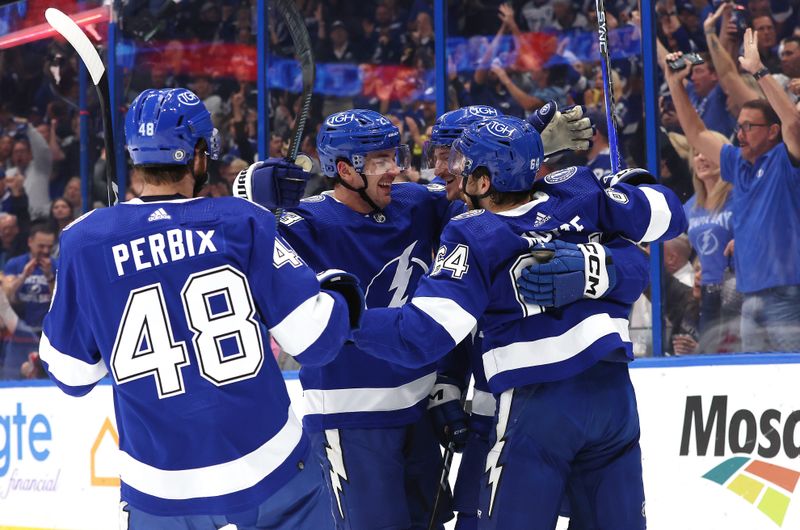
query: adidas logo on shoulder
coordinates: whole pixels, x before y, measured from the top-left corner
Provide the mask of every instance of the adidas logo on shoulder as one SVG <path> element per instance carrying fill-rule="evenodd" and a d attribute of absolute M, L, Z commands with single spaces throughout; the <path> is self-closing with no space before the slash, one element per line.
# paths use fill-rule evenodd
<path fill-rule="evenodd" d="M 551 216 L 545 214 L 541 212 L 537 212 L 536 217 L 534 223 L 534 227 L 536 227 L 540 226 L 545 223 L 551 219 Z"/>
<path fill-rule="evenodd" d="M 162 208 L 158 208 L 157 210 L 153 211 L 149 217 L 148 217 L 147 221 L 150 222 L 161 220 L 168 220 L 172 217 Z"/>

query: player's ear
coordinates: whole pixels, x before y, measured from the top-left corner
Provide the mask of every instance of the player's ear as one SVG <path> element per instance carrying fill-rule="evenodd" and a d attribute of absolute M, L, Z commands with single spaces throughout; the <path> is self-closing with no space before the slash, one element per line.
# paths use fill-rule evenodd
<path fill-rule="evenodd" d="M 771 124 L 768 129 L 769 133 L 769 138 L 772 142 L 773 141 L 777 140 L 781 131 L 780 125 L 778 124 Z"/>
<path fill-rule="evenodd" d="M 337 172 L 341 178 L 349 183 L 351 178 L 355 175 L 355 169 L 347 162 L 343 160 L 338 160 L 336 163 Z"/>
<path fill-rule="evenodd" d="M 480 176 L 477 180 L 478 188 L 478 195 L 482 195 L 488 192 L 491 187 L 491 178 L 488 172 L 481 172 Z"/>

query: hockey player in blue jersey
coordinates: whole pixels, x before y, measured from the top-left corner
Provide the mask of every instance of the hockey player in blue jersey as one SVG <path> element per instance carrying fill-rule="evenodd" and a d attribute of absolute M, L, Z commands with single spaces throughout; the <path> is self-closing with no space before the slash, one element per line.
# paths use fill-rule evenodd
<path fill-rule="evenodd" d="M 282 232 L 313 268 L 339 267 L 355 272 L 366 286 L 369 307 L 394 307 L 406 302 L 429 265 L 443 224 L 455 213 L 463 211 L 463 203 L 451 205 L 444 199 L 443 186 L 391 185 L 392 180 L 407 163 L 406 149 L 400 145 L 397 129 L 378 113 L 356 110 L 329 116 L 318 136 L 318 148 L 325 173 L 338 181 L 334 192 L 304 200 L 298 209 L 287 212 L 282 219 Z M 375 360 L 352 346 L 346 347 L 336 362 L 322 368 L 300 370 L 309 414 L 303 420 L 308 429 L 318 432 L 318 449 L 329 480 L 333 510 L 338 515 L 340 526 L 350 528 L 373 528 L 384 524 L 388 528 L 426 527 L 437 484 L 440 456 L 423 414 L 436 377 L 434 364 L 419 371 Z M 272 184 L 257 163 L 238 177 L 237 193 L 271 208 Z M 561 140 L 583 133 L 565 126 L 568 133 L 552 137 Z M 385 477 L 377 484 L 374 477 Z"/>
<path fill-rule="evenodd" d="M 543 153 L 539 136 L 529 125 L 515 118 L 502 117 L 471 126 L 453 146 L 450 171 L 468 177 L 464 185 L 471 204 L 482 207 L 456 217 L 445 229 L 432 272 L 422 280 L 410 303 L 398 309 L 368 309 L 362 329 L 356 334 L 356 344 L 370 354 L 411 367 L 428 364 L 444 354 L 471 331 L 480 318 L 483 334 L 483 367 L 492 393 L 500 396 L 492 448 L 487 459 L 482 484 L 479 528 L 553 529 L 565 490 L 571 502 L 574 518 L 585 527 L 621 530 L 645 528 L 636 406 L 625 362 L 632 358 L 627 319 L 631 301 L 644 286 L 640 280 L 633 290 L 615 268 L 611 247 L 592 241 L 623 237 L 635 241 L 658 241 L 676 237 L 687 225 L 678 198 L 661 186 L 636 186 L 620 183 L 605 190 L 587 168 L 569 168 L 533 183 Z M 530 252 L 544 241 L 556 253 L 552 262 L 536 266 L 527 279 L 541 305 L 526 302 L 517 281 L 523 271 L 537 261 Z M 609 297 L 612 291 L 627 304 Z M 618 495 L 622 486 L 628 494 Z"/>
<path fill-rule="evenodd" d="M 495 399 L 489 390 L 480 361 L 481 332 L 476 327 L 449 356 L 440 362 L 437 383 L 431 395 L 429 410 L 437 435 L 444 446 L 463 453 L 458 468 L 458 474 L 453 491 L 453 508 L 458 514 L 456 530 L 468 530 L 476 527 L 477 519 L 479 480 L 489 448 L 489 436 L 496 406 Z M 429 139 L 423 150 L 423 163 L 433 169 L 438 181 L 446 185 L 448 200 L 460 202 L 462 196 L 462 176 L 450 173 L 448 163 L 452 145 L 466 128 L 475 123 L 502 115 L 492 107 L 476 105 L 461 108 L 445 113 L 436 120 Z M 545 156 L 568 150 L 588 149 L 593 127 L 581 106 L 568 108 L 562 113 L 554 102 L 548 102 L 527 119 L 541 135 Z M 470 372 L 474 379 L 470 415 L 465 414 L 462 404 Z M 642 262 L 643 256 L 633 256 Z"/>
<path fill-rule="evenodd" d="M 276 232 L 274 217 L 265 209 L 236 198 L 193 198 L 205 180 L 208 159 L 217 157 L 218 145 L 210 114 L 196 95 L 185 89 L 144 90 L 132 103 L 125 121 L 126 144 L 136 172 L 144 181 L 142 197 L 110 208 L 93 210 L 63 229 L 54 300 L 45 321 L 39 354 L 51 378 L 69 395 L 82 396 L 110 373 L 120 436 L 121 529 L 217 529 L 234 522 L 240 529 L 281 528 L 331 528 L 333 523 L 318 466 L 308 462 L 310 445 L 292 411 L 282 375 L 269 350 L 269 334 L 302 364 L 317 366 L 331 361 L 360 319 L 363 296 L 354 277 L 331 271 L 318 278 Z M 264 168 L 276 173 L 301 174 L 299 167 L 273 159 Z"/>
<path fill-rule="evenodd" d="M 436 379 L 436 364 L 409 369 L 368 355 L 352 344 L 345 345 L 335 360 L 323 366 L 302 367 L 300 373 L 306 408 L 303 424 L 309 432 L 328 481 L 331 508 L 340 529 L 391 529 L 427 528 L 438 480 L 441 457 L 433 431 L 425 413 L 428 397 Z M 316 140 L 323 172 L 335 180 L 334 191 L 305 199 L 281 218 L 281 233 L 314 270 L 334 268 L 350 271 L 362 281 L 368 307 L 399 307 L 412 295 L 420 277 L 429 269 L 442 226 L 453 216 L 442 185 L 392 184 L 395 177 L 409 165 L 408 147 L 400 144 L 399 130 L 380 114 L 366 110 L 354 110 L 332 114 L 323 124 Z"/>

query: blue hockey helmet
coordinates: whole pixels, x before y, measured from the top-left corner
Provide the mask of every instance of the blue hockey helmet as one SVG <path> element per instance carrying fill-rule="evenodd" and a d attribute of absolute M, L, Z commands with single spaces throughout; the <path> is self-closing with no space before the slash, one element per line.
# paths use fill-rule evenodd
<path fill-rule="evenodd" d="M 449 161 L 449 169 L 452 174 L 467 177 L 480 167 L 486 168 L 490 175 L 492 187 L 499 192 L 514 192 L 531 190 L 544 155 L 542 141 L 540 135 L 527 121 L 511 116 L 501 116 L 496 118 L 475 123 L 466 129 L 452 145 Z"/>
<path fill-rule="evenodd" d="M 422 163 L 422 169 L 432 169 L 436 167 L 436 147 L 450 147 L 456 139 L 460 136 L 464 129 L 473 124 L 491 118 L 502 116 L 502 113 L 493 107 L 482 105 L 472 105 L 444 113 L 436 121 L 433 126 L 430 138 L 423 146 Z M 446 151 L 443 156 L 447 155 Z"/>
<path fill-rule="evenodd" d="M 336 164 L 338 159 L 346 159 L 359 173 L 363 172 L 367 153 L 390 149 L 397 149 L 399 153 L 397 163 L 402 170 L 408 166 L 408 160 L 402 160 L 408 153 L 407 146 L 400 146 L 400 134 L 398 128 L 380 113 L 370 110 L 355 109 L 332 114 L 324 121 L 317 136 L 317 149 L 324 175 L 335 179 L 338 175 Z"/>
<path fill-rule="evenodd" d="M 125 121 L 125 137 L 128 151 L 135 165 L 188 165 L 193 158 L 197 142 L 201 139 L 206 139 L 208 157 L 216 160 L 219 156 L 220 144 L 217 131 L 213 125 L 210 114 L 201 100 L 191 91 L 181 88 L 172 89 L 147 89 L 136 97 L 128 110 Z"/>
<path fill-rule="evenodd" d="M 474 123 L 504 115 L 493 107 L 482 105 L 473 105 L 471 106 L 463 107 L 443 114 L 436 120 L 433 126 L 429 142 L 433 145 L 440 146 L 450 146 L 461 134 L 463 130 Z"/>

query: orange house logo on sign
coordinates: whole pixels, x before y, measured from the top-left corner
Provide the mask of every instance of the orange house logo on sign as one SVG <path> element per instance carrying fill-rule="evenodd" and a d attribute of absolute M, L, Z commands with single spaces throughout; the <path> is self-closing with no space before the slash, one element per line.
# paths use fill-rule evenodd
<path fill-rule="evenodd" d="M 108 444 L 113 442 L 115 454 L 119 444 L 119 437 L 110 419 L 106 417 L 95 439 L 91 448 L 90 460 L 91 464 L 91 486 L 101 486 L 120 487 L 120 480 L 118 476 L 104 476 L 98 469 L 106 470 L 109 466 L 108 465 L 98 466 L 98 459 L 105 464 Z"/>

